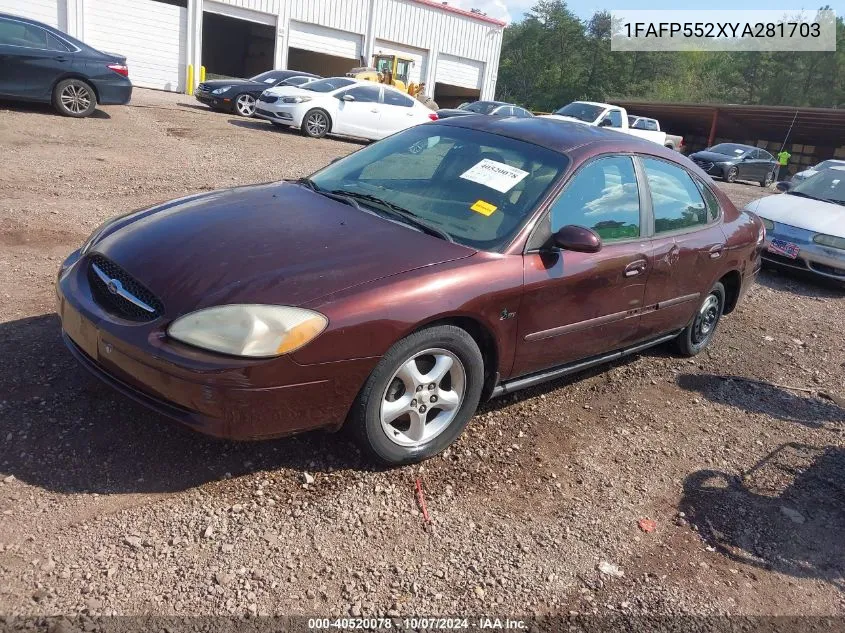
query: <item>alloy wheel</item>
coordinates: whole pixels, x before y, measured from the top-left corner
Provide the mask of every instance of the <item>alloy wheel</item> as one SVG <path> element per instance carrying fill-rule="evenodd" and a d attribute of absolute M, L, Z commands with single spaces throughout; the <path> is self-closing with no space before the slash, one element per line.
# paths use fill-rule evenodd
<path fill-rule="evenodd" d="M 698 345 L 705 341 L 711 336 L 720 317 L 720 300 L 718 296 L 714 294 L 710 294 L 705 300 L 696 316 L 691 338 L 694 344 Z"/>
<path fill-rule="evenodd" d="M 450 351 L 440 348 L 433 348 L 416 353 L 398 368 L 389 382 L 382 396 L 379 413 L 383 431 L 392 442 L 403 447 L 417 447 L 429 442 L 446 430 L 455 418 L 463 402 L 466 386 L 466 371 L 460 359 Z"/>
<path fill-rule="evenodd" d="M 735 167 L 730 167 L 727 173 L 726 177 L 726 181 L 729 182 L 733 182 L 737 179 L 738 169 Z"/>
<path fill-rule="evenodd" d="M 327 132 L 328 126 L 328 122 L 326 116 L 320 112 L 313 112 L 308 117 L 305 123 L 309 135 L 316 137 L 322 136 Z"/>
<path fill-rule="evenodd" d="M 250 117 L 254 115 L 256 102 L 255 98 L 248 94 L 242 94 L 236 100 L 236 109 L 241 116 Z"/>
<path fill-rule="evenodd" d="M 80 114 L 86 111 L 91 105 L 91 94 L 89 89 L 82 84 L 70 83 L 61 91 L 60 98 L 62 105 L 70 112 L 76 114 Z"/>

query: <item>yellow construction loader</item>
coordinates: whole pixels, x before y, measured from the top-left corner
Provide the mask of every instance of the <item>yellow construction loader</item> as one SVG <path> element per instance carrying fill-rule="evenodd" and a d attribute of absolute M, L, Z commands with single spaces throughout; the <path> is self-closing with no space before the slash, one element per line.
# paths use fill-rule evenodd
<path fill-rule="evenodd" d="M 415 62 L 411 59 L 403 58 L 396 55 L 377 54 L 373 56 L 372 66 L 366 67 L 355 67 L 345 74 L 349 77 L 392 85 L 420 101 L 432 110 L 437 110 L 438 106 L 432 99 L 424 94 L 425 88 L 425 83 L 416 84 L 409 81 L 411 68 Z"/>

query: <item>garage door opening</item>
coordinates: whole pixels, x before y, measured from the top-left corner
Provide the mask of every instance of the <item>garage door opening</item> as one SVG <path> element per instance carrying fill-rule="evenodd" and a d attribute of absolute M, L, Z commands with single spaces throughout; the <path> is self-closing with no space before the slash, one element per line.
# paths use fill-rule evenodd
<path fill-rule="evenodd" d="M 276 29 L 272 26 L 208 12 L 203 13 L 202 62 L 210 79 L 216 76 L 247 78 L 274 68 Z"/>
<path fill-rule="evenodd" d="M 287 67 L 290 69 L 319 75 L 326 77 L 345 76 L 349 70 L 360 65 L 360 61 L 356 59 L 341 57 L 294 48 L 290 48 Z"/>
<path fill-rule="evenodd" d="M 435 85 L 434 99 L 440 108 L 455 108 L 463 103 L 477 101 L 480 97 L 480 90 L 451 85 L 437 82 Z"/>

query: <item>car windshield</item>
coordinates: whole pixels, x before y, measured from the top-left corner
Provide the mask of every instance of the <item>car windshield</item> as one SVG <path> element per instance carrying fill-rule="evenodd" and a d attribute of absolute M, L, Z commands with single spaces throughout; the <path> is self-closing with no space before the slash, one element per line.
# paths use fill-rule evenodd
<path fill-rule="evenodd" d="M 277 71 L 267 71 L 250 78 L 251 81 L 262 83 L 274 83 L 280 79 L 279 75 Z"/>
<path fill-rule="evenodd" d="M 845 206 L 845 169 L 836 168 L 819 172 L 790 189 L 788 193 L 839 204 Z"/>
<path fill-rule="evenodd" d="M 727 143 L 718 144 L 705 150 L 708 151 L 729 156 L 736 157 L 743 155 L 749 151 L 748 147 L 740 145 Z"/>
<path fill-rule="evenodd" d="M 310 82 L 311 78 L 307 77 L 303 77 L 292 77 L 282 82 L 284 85 L 299 86 Z"/>
<path fill-rule="evenodd" d="M 580 102 L 573 102 L 555 111 L 553 114 L 575 118 L 585 122 L 591 122 L 595 121 L 604 109 L 603 107 Z"/>
<path fill-rule="evenodd" d="M 306 90 L 323 93 L 327 93 L 353 84 L 355 81 L 349 78 L 335 77 L 312 82 L 301 87 Z"/>
<path fill-rule="evenodd" d="M 383 201 L 415 217 L 418 221 L 445 233 L 456 242 L 483 250 L 496 250 L 506 245 L 526 221 L 538 202 L 568 167 L 569 161 L 565 155 L 533 144 L 494 134 L 455 126 L 427 124 L 409 129 L 366 147 L 316 173 L 311 180 L 321 191 L 339 193 L 357 197 L 362 206 L 369 206 L 369 201 Z"/>
<path fill-rule="evenodd" d="M 489 114 L 494 109 L 500 105 L 500 104 L 493 102 L 486 102 L 481 101 L 463 105 L 462 105 L 460 109 L 481 114 Z"/>

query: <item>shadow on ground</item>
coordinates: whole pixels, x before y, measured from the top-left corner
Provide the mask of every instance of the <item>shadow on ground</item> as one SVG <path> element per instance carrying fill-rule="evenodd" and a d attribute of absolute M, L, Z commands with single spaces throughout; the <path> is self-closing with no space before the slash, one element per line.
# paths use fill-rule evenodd
<path fill-rule="evenodd" d="M 275 125 L 268 121 L 261 119 L 241 119 L 229 119 L 228 123 L 234 126 L 246 129 L 281 132 L 284 133 L 288 133 L 294 130 L 288 126 L 280 125 Z"/>
<path fill-rule="evenodd" d="M 801 578 L 813 578 L 831 583 L 845 590 L 845 450 L 835 446 L 818 447 L 789 442 L 781 446 L 739 477 L 718 471 L 704 470 L 693 473 L 686 478 L 680 507 L 707 542 L 733 561 Z"/>
<path fill-rule="evenodd" d="M 50 103 L 30 102 L 21 102 L 0 100 L 0 109 L 6 109 L 21 112 L 59 117 L 63 116 L 56 111 Z M 98 108 L 86 119 L 92 119 L 107 120 L 112 117 L 106 112 Z"/>
<path fill-rule="evenodd" d="M 757 276 L 757 283 L 764 287 L 812 298 L 842 298 L 845 294 L 845 281 L 841 282 L 803 271 L 780 268 L 770 264 L 764 264 L 763 271 Z"/>
<path fill-rule="evenodd" d="M 794 422 L 812 428 L 824 427 L 833 424 L 845 424 L 845 410 L 836 403 L 816 397 L 800 395 L 770 384 L 746 380 L 741 377 L 706 374 L 680 374 L 676 381 L 682 389 L 698 392 L 710 401 L 740 408 L 749 413 L 764 414 L 783 421 Z"/>
<path fill-rule="evenodd" d="M 284 467 L 312 471 L 349 468 L 366 469 L 373 467 L 344 436 L 316 432 L 292 438 L 261 442 L 228 442 L 199 435 L 111 390 L 77 364 L 61 342 L 59 319 L 54 315 L 45 315 L 0 324 L 0 353 L 5 370 L 0 373 L 0 470 L 30 484 L 61 493 L 95 492 L 100 494 L 166 492 L 183 490 L 232 475 Z"/>

